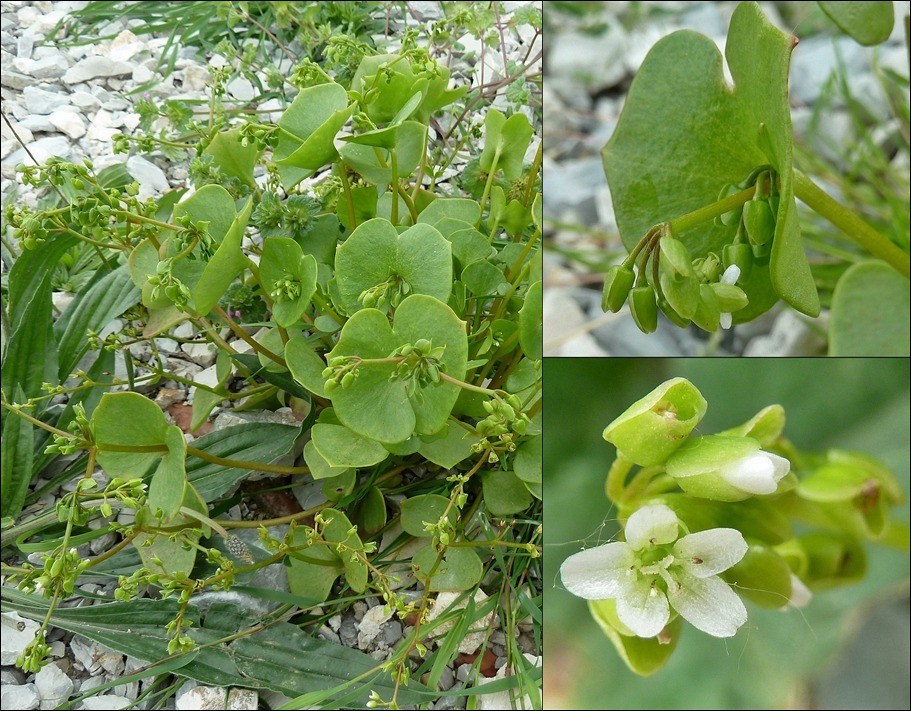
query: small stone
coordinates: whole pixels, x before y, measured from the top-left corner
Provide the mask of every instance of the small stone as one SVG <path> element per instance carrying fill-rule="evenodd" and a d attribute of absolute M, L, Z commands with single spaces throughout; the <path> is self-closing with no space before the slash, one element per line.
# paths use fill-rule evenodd
<path fill-rule="evenodd" d="M 56 127 L 51 122 L 48 115 L 35 114 L 24 117 L 18 125 L 29 130 L 34 133 L 45 132 L 57 132 Z"/>
<path fill-rule="evenodd" d="M 507 691 L 483 694 L 478 697 L 477 710 L 482 711 L 495 711 L 500 709 L 517 708 L 532 708 L 532 702 L 527 694 L 523 699 L 511 700 L 511 694 Z M 494 681 L 506 678 L 507 672 L 514 673 L 509 667 L 502 665 L 493 678 L 480 676 L 477 681 L 478 686 Z M 544 658 L 527 654 L 522 655 L 535 667 L 541 667 Z"/>
<path fill-rule="evenodd" d="M 401 622 L 397 620 L 393 620 L 385 624 L 382 631 L 382 642 L 388 647 L 392 647 L 400 641 L 402 637 L 402 630 L 403 630 Z"/>
<path fill-rule="evenodd" d="M 243 77 L 237 77 L 226 85 L 227 90 L 237 100 L 246 102 L 252 100 L 255 95 L 255 89 L 253 84 L 247 79 Z"/>
<path fill-rule="evenodd" d="M 275 97 L 259 104 L 258 108 L 260 112 L 268 112 L 259 114 L 261 120 L 276 123 L 279 121 L 285 109 L 284 103 Z"/>
<path fill-rule="evenodd" d="M 7 709 L 14 709 L 24 711 L 29 711 L 39 708 L 39 697 L 34 684 L 28 684 L 19 686 L 3 686 L 0 690 L 0 708 Z"/>
<path fill-rule="evenodd" d="M 258 694 L 256 690 L 239 688 L 232 688 L 228 693 L 226 708 L 230 711 L 255 711 L 258 707 Z"/>
<path fill-rule="evenodd" d="M 318 632 L 317 636 L 331 643 L 340 645 L 341 643 L 339 635 L 326 625 L 323 625 Z"/>
<path fill-rule="evenodd" d="M 76 113 L 71 111 L 57 110 L 52 113 L 49 117 L 49 122 L 62 132 L 72 139 L 77 139 L 86 134 L 86 127 L 82 118 Z"/>
<path fill-rule="evenodd" d="M 133 702 L 130 699 L 119 695 L 110 694 L 88 697 L 81 702 L 81 708 L 87 711 L 104 711 L 125 709 L 131 706 Z"/>
<path fill-rule="evenodd" d="M 18 59 L 14 60 L 14 66 L 18 71 L 35 79 L 53 79 L 61 77 L 67 70 L 69 65 L 62 53 L 55 56 L 48 56 L 38 60 L 32 59 Z"/>
<path fill-rule="evenodd" d="M 83 91 L 77 91 L 69 96 L 70 102 L 75 106 L 81 109 L 96 110 L 100 105 L 100 101 L 93 94 Z"/>
<path fill-rule="evenodd" d="M 76 84 L 100 77 L 114 77 L 132 75 L 134 68 L 132 64 L 102 56 L 90 56 L 81 60 L 74 65 L 63 75 L 62 80 L 65 84 Z"/>
<path fill-rule="evenodd" d="M 491 627 L 496 624 L 495 619 L 495 612 L 492 611 L 482 618 L 471 623 L 470 629 L 477 631 L 468 632 L 460 642 L 459 649 L 460 653 L 469 654 L 474 653 L 483 643 Z M 433 621 L 445 612 L 455 609 L 462 609 L 467 607 L 467 599 L 463 599 L 456 604 L 456 600 L 461 597 L 461 593 L 440 592 L 429 614 L 429 621 Z M 456 621 L 452 620 L 437 627 L 433 630 L 434 636 L 443 636 L 454 627 Z M 474 595 L 476 608 L 488 597 L 482 590 L 477 590 Z"/>
<path fill-rule="evenodd" d="M 391 618 L 393 613 L 391 609 L 386 613 L 384 605 L 378 605 L 367 610 L 360 622 L 358 629 L 357 642 L 358 649 L 366 650 L 380 634 L 382 626 Z"/>
<path fill-rule="evenodd" d="M 203 91 L 210 80 L 210 72 L 206 67 L 195 64 L 191 64 L 183 70 L 183 90 L 188 91 Z"/>
<path fill-rule="evenodd" d="M 25 676 L 19 669 L 13 668 L 7 669 L 5 668 L 0 671 L 0 685 L 6 686 L 10 685 L 16 686 L 25 684 Z"/>
<path fill-rule="evenodd" d="M 124 62 L 130 59 L 144 49 L 144 45 L 135 34 L 128 30 L 123 30 L 110 44 L 107 51 L 107 56 L 112 60 L 120 62 Z"/>
<path fill-rule="evenodd" d="M 341 642 L 344 646 L 354 647 L 356 645 L 358 637 L 357 625 L 355 619 L 351 616 L 346 615 L 339 630 L 339 635 Z"/>
<path fill-rule="evenodd" d="M 66 645 L 62 641 L 58 640 L 53 642 L 49 645 L 51 649 L 50 655 L 55 658 L 60 658 L 65 656 L 66 652 Z"/>
<path fill-rule="evenodd" d="M 180 347 L 183 352 L 187 354 L 189 358 L 205 368 L 209 367 L 215 362 L 218 352 L 207 343 L 183 343 Z"/>
<path fill-rule="evenodd" d="M 139 198 L 144 199 L 158 195 L 167 191 L 170 187 L 165 173 L 155 164 L 137 155 L 129 157 L 126 163 L 127 170 L 133 178 L 139 182 Z"/>
<path fill-rule="evenodd" d="M 333 630 L 337 632 L 339 630 L 342 623 L 342 614 L 336 614 L 329 618 L 327 621 L 328 626 Z"/>
<path fill-rule="evenodd" d="M 74 688 L 74 682 L 64 674 L 56 664 L 51 663 L 44 666 L 35 676 L 34 682 L 35 688 L 39 696 L 41 709 L 53 709 L 68 699 Z"/>
<path fill-rule="evenodd" d="M 175 702 L 177 711 L 192 710 L 218 710 L 225 709 L 227 698 L 227 690 L 222 688 L 196 685 L 196 682 L 188 682 L 176 693 Z"/>
<path fill-rule="evenodd" d="M 153 70 L 144 65 L 138 65 L 134 70 L 132 76 L 133 81 L 139 84 L 144 84 L 152 80 L 154 76 Z"/>
<path fill-rule="evenodd" d="M 28 75 L 16 72 L 4 70 L 0 76 L 0 85 L 14 90 L 21 91 L 34 82 L 33 78 Z"/>
<path fill-rule="evenodd" d="M 16 45 L 17 59 L 27 59 L 31 58 L 34 45 L 34 37 L 30 34 L 22 34 L 17 38 Z"/>
<path fill-rule="evenodd" d="M 40 626 L 37 622 L 21 617 L 16 612 L 4 613 L 0 622 L 2 630 L 0 637 L 0 662 L 4 665 L 13 665 L 19 655 L 23 653 L 26 647 L 33 639 Z M 4 708 L 16 708 L 14 707 L 7 707 L 4 703 Z"/>
<path fill-rule="evenodd" d="M 55 110 L 69 104 L 69 96 L 64 94 L 48 91 L 32 86 L 25 86 L 22 90 L 26 105 L 27 110 L 34 114 L 46 115 L 51 113 Z"/>

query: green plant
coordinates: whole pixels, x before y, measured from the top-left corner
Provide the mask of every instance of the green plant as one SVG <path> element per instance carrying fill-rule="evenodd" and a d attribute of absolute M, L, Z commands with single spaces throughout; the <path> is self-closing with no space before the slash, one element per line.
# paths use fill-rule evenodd
<path fill-rule="evenodd" d="M 303 63 L 295 79 L 302 87 L 276 124 L 234 117 L 221 106 L 227 72 L 215 72 L 206 117 L 181 104 L 142 105 L 145 125 L 161 110 L 173 131 L 115 138 L 118 151 L 194 152 L 189 169 L 197 190 L 141 201 L 135 183 L 107 187 L 91 165 L 57 161 L 21 169 L 24 182 L 59 193 L 59 206 L 35 210 L 9 205 L 4 217 L 23 250 L 10 273 L 8 305 L 12 334 L 3 358 L 3 542 L 24 545 L 31 534 L 45 538 L 43 565 L 3 566 L 22 592 L 4 587 L 4 606 L 43 621 L 37 638 L 18 664 L 35 672 L 47 658 L 41 634 L 49 624 L 71 629 L 162 666 L 206 683 L 275 687 L 303 706 L 368 702 L 393 708 L 437 696 L 411 675 L 435 682 L 458 651 L 458 637 L 495 607 L 510 625 L 531 614 L 540 629 L 540 594 L 533 590 L 540 551 L 541 259 L 540 145 L 531 163 L 524 162 L 535 129 L 525 116 L 488 109 L 482 129 L 466 120 L 483 95 L 450 86 L 450 74 L 410 32 L 396 54 L 381 54 L 353 37 L 335 37 L 331 45 L 346 52 L 344 63 Z M 313 608 L 378 594 L 402 618 L 415 614 L 413 630 L 384 664 L 310 637 L 298 627 L 325 618 Z M 301 513 L 257 523 L 217 518 L 220 502 L 250 470 L 321 480 L 328 501 Z M 270 424 L 237 426 L 188 442 L 154 402 L 135 391 L 170 377 L 194 388 L 190 431 L 205 423 L 215 406 L 228 400 L 240 408 L 288 406 L 303 416 L 299 427 Z M 282 598 L 283 612 L 226 632 L 192 604 L 200 592 L 246 583 L 254 571 L 270 565 L 286 565 L 291 593 Z M 217 351 L 217 384 L 188 381 L 167 369 L 153 341 L 187 320 Z M 103 256 L 92 277 L 55 325 L 50 313 L 51 275 L 62 255 L 79 243 Z M 31 482 L 62 456 L 77 457 L 53 483 L 78 477 L 76 488 L 46 514 L 18 522 Z M 120 579 L 115 601 L 96 606 L 90 618 L 73 617 L 58 606 L 82 578 L 101 571 Z M 457 154 L 484 135 L 484 151 L 475 151 L 481 200 L 444 192 L 436 183 Z M 69 551 L 98 534 L 87 523 L 123 510 L 136 511 L 133 524 L 106 524 L 123 538 L 111 551 L 82 560 Z M 493 599 L 430 621 L 431 593 L 456 590 L 471 599 L 484 578 Z M 489 688 L 539 696 L 536 673 L 509 640 L 509 655 L 517 676 Z M 290 679 L 267 664 L 276 641 L 309 648 Z M 141 614 L 142 636 L 113 642 L 104 623 L 131 609 Z M 451 640 L 431 654 L 426 643 L 434 629 L 458 617 Z M 427 128 L 444 108 L 455 116 L 448 136 L 434 142 Z M 304 466 L 274 465 L 305 434 Z M 252 549 L 230 531 L 258 525 L 261 548 Z M 397 591 L 406 574 L 424 583 L 417 601 Z M 400 549 L 414 539 L 423 543 L 402 570 Z M 103 339 L 100 330 L 118 314 L 127 324 Z M 210 659 L 228 650 L 234 662 L 212 670 Z M 147 584 L 158 590 L 158 601 L 134 599 Z M 245 342 L 253 352 L 236 353 L 228 335 Z M 275 538 L 266 526 L 289 523 L 287 534 Z M 501 88 L 524 76 L 528 67 L 515 65 L 510 79 Z M 31 357 L 35 351 L 59 354 L 42 362 Z M 467 8 L 459 22 L 481 23 Z M 148 361 L 132 355 L 148 342 Z M 265 324 L 254 336 L 246 332 L 251 322 Z"/>
<path fill-rule="evenodd" d="M 683 618 L 708 635 L 733 637 L 749 617 L 741 597 L 757 606 L 781 609 L 806 606 L 813 592 L 860 581 L 866 573 L 866 552 L 860 541 L 872 541 L 902 550 L 908 549 L 908 527 L 892 517 L 891 509 L 903 500 L 902 488 L 884 465 L 863 454 L 834 448 L 821 455 L 800 450 L 784 437 L 785 411 L 780 405 L 768 405 L 742 425 L 711 435 L 696 431 L 709 405 L 691 381 L 679 377 L 666 381 L 607 425 L 602 436 L 618 450 L 606 478 L 606 494 L 624 525 L 624 540 L 588 548 L 567 558 L 561 566 L 561 580 L 568 591 L 589 600 L 590 613 L 631 670 L 646 677 L 666 665 L 683 631 Z"/>
<path fill-rule="evenodd" d="M 605 280 L 603 310 L 618 311 L 628 299 L 635 322 L 645 333 L 656 330 L 658 309 L 681 328 L 692 322 L 707 331 L 753 320 L 781 299 L 806 316 L 817 317 L 820 311 L 816 272 L 825 273 L 825 263 L 812 270 L 802 243 L 797 198 L 879 260 L 854 264 L 840 277 L 831 300 L 830 351 L 833 355 L 908 355 L 908 242 L 901 231 L 883 233 L 831 198 L 795 165 L 787 86 L 790 56 L 798 41 L 772 26 L 755 3 L 742 3 L 733 14 L 725 54 L 735 85 L 732 90 L 723 79 L 721 54 L 708 38 L 687 30 L 668 35 L 651 50 L 634 81 L 615 132 L 602 152 L 622 240 L 631 253 L 620 264 L 608 269 Z M 893 9 L 878 3 L 821 3 L 826 12 L 864 44 L 875 44 L 890 36 Z M 907 215 L 907 181 L 898 199 Z"/>

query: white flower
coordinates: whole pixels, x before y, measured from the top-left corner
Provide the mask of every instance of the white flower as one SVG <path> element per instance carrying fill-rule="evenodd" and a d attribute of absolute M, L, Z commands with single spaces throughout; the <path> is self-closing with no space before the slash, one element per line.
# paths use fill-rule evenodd
<path fill-rule="evenodd" d="M 790 470 L 790 462 L 785 458 L 762 449 L 739 460 L 727 464 L 719 469 L 719 473 L 729 484 L 747 493 L 764 495 L 774 493 L 777 489 L 778 483 Z"/>
<path fill-rule="evenodd" d="M 732 285 L 736 284 L 741 272 L 740 267 L 735 264 L 730 264 L 725 270 L 720 279 L 720 283 Z M 732 324 L 732 314 L 729 312 L 722 312 L 720 315 L 720 326 L 724 329 L 729 329 Z"/>
<path fill-rule="evenodd" d="M 655 637 L 669 623 L 671 607 L 697 628 L 715 637 L 731 637 L 747 619 L 746 609 L 739 597 L 717 574 L 735 565 L 746 554 L 748 547 L 740 531 L 728 528 L 710 529 L 680 537 L 680 522 L 675 513 L 665 505 L 649 505 L 638 510 L 628 519 L 625 530 L 626 542 L 613 542 L 582 551 L 567 558 L 561 566 L 561 578 L 567 591 L 586 599 L 615 599 L 617 616 L 638 637 Z"/>

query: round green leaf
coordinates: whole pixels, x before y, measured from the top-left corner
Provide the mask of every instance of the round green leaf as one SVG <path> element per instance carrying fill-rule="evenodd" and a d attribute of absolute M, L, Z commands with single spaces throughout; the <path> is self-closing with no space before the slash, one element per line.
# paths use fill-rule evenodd
<path fill-rule="evenodd" d="M 360 593 L 366 589 L 368 571 L 366 563 L 352 555 L 351 551 L 363 551 L 363 545 L 357 533 L 353 531 L 354 527 L 348 518 L 341 512 L 335 509 L 327 508 L 322 511 L 323 519 L 328 522 L 323 526 L 322 532 L 325 540 L 337 543 L 342 543 L 348 548 L 349 552 L 341 554 L 341 558 L 347 582 L 354 591 Z"/>
<path fill-rule="evenodd" d="M 187 482 L 185 465 L 186 455 L 186 441 L 180 428 L 174 424 L 167 428 L 165 435 L 165 441 L 168 451 L 163 457 L 149 484 L 148 503 L 149 508 L 155 513 L 160 508 L 166 520 L 174 516 L 180 508 L 184 499 L 184 493 Z"/>
<path fill-rule="evenodd" d="M 442 560 L 431 577 L 429 574 L 437 560 L 438 552 L 429 544 L 415 553 L 412 559 L 412 566 L 416 578 L 432 591 L 463 591 L 472 588 L 480 581 L 483 574 L 483 563 L 473 548 L 460 547 L 447 549 Z"/>
<path fill-rule="evenodd" d="M 322 371 L 326 368 L 326 363 L 314 350 L 303 336 L 291 337 L 285 346 L 284 357 L 291 373 L 295 380 L 300 383 L 310 392 L 320 397 L 327 397 L 324 391 L 325 380 L 322 376 Z"/>
<path fill-rule="evenodd" d="M 391 156 L 389 150 L 355 143 L 346 143 L 339 151 L 343 160 L 369 183 L 377 185 L 388 184 L 392 182 Z M 410 176 L 419 163 L 423 154 L 427 128 L 425 124 L 412 121 L 407 121 L 395 128 L 395 148 L 398 165 L 398 175 L 400 179 Z"/>
<path fill-rule="evenodd" d="M 347 473 L 350 469 L 343 467 L 332 467 L 318 451 L 311 439 L 304 446 L 303 455 L 306 463 L 314 480 L 329 479 L 343 475 Z"/>
<path fill-rule="evenodd" d="M 319 423 L 312 426 L 311 433 L 313 444 L 329 465 L 336 468 L 341 467 L 362 467 L 371 466 L 380 462 L 387 458 L 388 452 L 380 443 L 366 438 L 341 425 Z"/>
<path fill-rule="evenodd" d="M 343 570 L 342 563 L 337 553 L 330 546 L 315 545 L 290 553 L 287 574 L 290 592 L 312 601 L 321 602 L 328 599 L 332 586 Z M 306 529 L 299 526 L 293 533 L 293 545 L 305 545 L 307 541 Z"/>
<path fill-rule="evenodd" d="M 216 165 L 225 176 L 237 178 L 246 185 L 254 186 L 253 170 L 261 151 L 253 141 L 246 146 L 241 144 L 241 126 L 229 130 L 218 132 L 208 146 L 204 149 L 203 154 L 212 156 Z"/>
<path fill-rule="evenodd" d="M 481 216 L 481 206 L 476 201 L 465 198 L 437 198 L 420 213 L 418 222 L 435 225 L 441 220 L 448 218 L 461 221 L 471 226 L 477 223 Z"/>
<path fill-rule="evenodd" d="M 495 516 L 508 516 L 524 510 L 532 503 L 532 496 L 522 480 L 513 471 L 484 471 L 482 475 L 482 481 L 484 501 L 490 513 Z"/>
<path fill-rule="evenodd" d="M 294 239 L 279 237 L 270 237 L 264 241 L 262 257 L 260 263 L 260 274 L 267 291 L 272 292 L 280 280 L 289 280 L 297 283 L 300 290 L 295 298 L 274 300 L 273 311 L 273 318 L 278 325 L 287 328 L 295 324 L 299 319 L 309 304 L 317 286 L 317 262 L 313 256 L 304 254 L 300 245 Z"/>
<path fill-rule="evenodd" d="M 338 249 L 336 255 L 337 285 L 346 310 L 351 314 L 364 307 L 358 299 L 364 291 L 382 284 L 395 277 L 405 282 L 414 294 L 426 294 L 444 302 L 449 298 L 452 281 L 452 262 L 450 245 L 434 227 L 422 224 L 411 227 L 400 234 L 390 222 L 379 217 L 361 224 Z"/>
<path fill-rule="evenodd" d="M 415 537 L 429 537 L 433 534 L 425 530 L 425 523 L 435 523 L 440 520 L 450 503 L 447 497 L 434 494 L 412 496 L 401 503 L 401 525 L 404 531 Z"/>
<path fill-rule="evenodd" d="M 533 360 L 541 359 L 543 355 L 543 310 L 542 281 L 536 281 L 528 288 L 523 305 L 519 312 L 519 335 L 520 343 L 525 354 Z"/>
<path fill-rule="evenodd" d="M 168 432 L 168 426 L 162 410 L 152 401 L 136 392 L 104 393 L 92 414 L 91 427 L 98 450 L 96 457 L 98 463 L 110 477 L 132 478 L 143 475 L 164 455 L 164 451 L 152 452 L 117 452 L 105 450 L 105 445 L 126 446 L 142 446 L 165 445 Z"/>
<path fill-rule="evenodd" d="M 353 469 L 347 469 L 342 474 L 329 478 L 323 480 L 321 488 L 322 492 L 328 501 L 337 502 L 352 492 L 357 482 L 357 472 Z"/>
<path fill-rule="evenodd" d="M 386 525 L 387 517 L 386 503 L 381 489 L 375 486 L 369 488 L 363 499 L 357 503 L 353 515 L 359 526 L 359 530 L 363 530 L 366 536 L 373 536 Z"/>
<path fill-rule="evenodd" d="M 887 2 L 861 2 L 831 1 L 820 0 L 818 4 L 821 8 L 843 32 L 849 35 L 862 45 L 871 46 L 885 42 L 891 34 L 894 23 L 894 12 L 893 3 Z"/>
<path fill-rule="evenodd" d="M 444 381 L 420 385 L 413 397 L 407 394 L 405 381 L 390 379 L 397 365 L 393 362 L 361 364 L 357 369 L 358 375 L 348 387 L 338 387 L 331 391 L 331 399 L 341 422 L 359 434 L 382 443 L 402 442 L 414 433 L 431 434 L 442 428 L 459 395 L 459 387 Z M 464 378 L 467 362 L 467 338 L 464 324 L 447 305 L 429 296 L 417 294 L 404 299 L 396 311 L 394 325 L 390 326 L 386 316 L 376 309 L 364 309 L 356 313 L 343 327 L 337 346 L 328 354 L 328 360 L 338 356 L 356 356 L 362 359 L 384 359 L 400 345 L 423 339 L 446 346 L 441 361 L 444 373 L 458 380 Z"/>
<path fill-rule="evenodd" d="M 833 294 L 831 313 L 829 356 L 908 356 L 911 352 L 911 301 L 908 280 L 885 263 L 878 261 L 864 261 L 851 266 L 840 279 Z"/>
<path fill-rule="evenodd" d="M 516 475 L 536 498 L 542 499 L 542 439 L 539 435 L 522 443 L 516 450 L 513 461 L 514 470 Z"/>
<path fill-rule="evenodd" d="M 450 422 L 445 429 L 445 435 L 429 442 L 421 442 L 418 450 L 423 457 L 436 464 L 446 469 L 452 468 L 459 462 L 472 455 L 472 447 L 476 442 L 480 441 L 480 437 L 472 434 L 456 424 Z"/>
<path fill-rule="evenodd" d="M 274 154 L 283 186 L 288 190 L 321 167 L 335 160 L 338 154 L 334 145 L 335 136 L 348 119 L 354 108 L 354 104 L 348 105 L 347 93 L 341 85 L 334 83 L 326 83 L 303 89 L 284 113 L 278 123 L 281 130 Z"/>

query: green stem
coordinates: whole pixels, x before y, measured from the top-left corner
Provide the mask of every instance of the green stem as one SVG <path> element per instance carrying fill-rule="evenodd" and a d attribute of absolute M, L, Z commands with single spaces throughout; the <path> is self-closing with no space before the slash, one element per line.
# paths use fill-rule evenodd
<path fill-rule="evenodd" d="M 390 156 L 393 191 L 391 211 L 391 221 L 393 225 L 398 225 L 398 200 L 397 193 L 400 188 L 398 180 L 398 169 L 397 152 L 394 146 L 390 151 Z"/>
<path fill-rule="evenodd" d="M 482 215 L 478 220 L 475 226 L 479 230 L 483 217 L 483 211 L 488 202 L 488 200 L 497 168 L 501 150 L 498 148 L 494 156 L 485 186 L 480 203 L 482 211 Z M 490 231 L 489 241 L 492 241 L 493 235 L 493 228 Z"/>
<path fill-rule="evenodd" d="M 608 499 L 614 503 L 619 504 L 625 499 L 625 486 L 626 478 L 634 463 L 630 461 L 618 456 L 612 464 L 607 476 L 605 489 Z"/>
<path fill-rule="evenodd" d="M 347 174 L 347 169 L 343 163 L 339 162 L 337 167 L 345 196 L 349 221 L 349 231 L 353 231 L 357 226 L 356 213 L 354 207 L 350 183 Z"/>
<path fill-rule="evenodd" d="M 539 144 L 535 157 L 528 175 L 525 195 L 523 203 L 526 208 L 531 208 L 535 184 L 537 180 L 537 174 L 541 167 L 543 159 L 543 140 Z"/>
<path fill-rule="evenodd" d="M 752 198 L 756 190 L 756 185 L 752 186 L 709 205 L 667 222 L 671 233 L 675 235 L 712 220 L 740 207 Z"/>
<path fill-rule="evenodd" d="M 883 260 L 907 278 L 911 277 L 911 257 L 884 235 L 866 223 L 853 212 L 837 202 L 816 185 L 802 172 L 794 170 L 794 195 L 873 255 Z"/>

